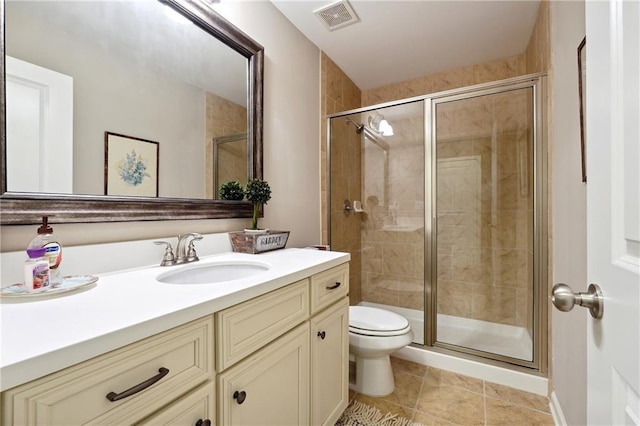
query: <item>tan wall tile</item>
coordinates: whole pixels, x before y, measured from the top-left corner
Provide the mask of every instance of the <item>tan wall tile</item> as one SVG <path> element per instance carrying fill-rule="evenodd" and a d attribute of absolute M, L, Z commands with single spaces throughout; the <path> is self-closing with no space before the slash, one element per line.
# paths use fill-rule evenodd
<path fill-rule="evenodd" d="M 548 71 L 550 63 L 550 40 L 549 17 L 550 9 L 548 0 L 543 0 L 540 3 L 536 20 L 533 31 L 530 37 L 529 43 L 525 52 L 526 72 L 531 73 Z"/>
<path fill-rule="evenodd" d="M 205 93 L 205 143 L 204 162 L 208 165 L 205 169 L 205 189 L 206 197 L 213 198 L 217 189 L 213 187 L 213 138 L 246 132 L 247 120 L 247 112 L 245 107 L 211 93 Z M 246 145 L 243 150 L 227 151 L 229 160 L 220 165 L 219 175 L 221 182 L 236 180 L 243 184 L 246 180 Z"/>

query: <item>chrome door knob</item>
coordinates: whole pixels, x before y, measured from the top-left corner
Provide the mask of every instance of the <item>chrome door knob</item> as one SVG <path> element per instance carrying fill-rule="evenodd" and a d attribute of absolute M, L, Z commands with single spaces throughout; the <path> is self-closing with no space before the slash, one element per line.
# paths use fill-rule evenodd
<path fill-rule="evenodd" d="M 598 319 L 603 318 L 603 306 L 604 300 L 601 290 L 597 284 L 590 284 L 586 293 L 583 292 L 575 293 L 567 284 L 559 283 L 553 286 L 551 300 L 554 306 L 560 311 L 567 312 L 571 310 L 576 305 L 588 308 L 592 317 Z"/>

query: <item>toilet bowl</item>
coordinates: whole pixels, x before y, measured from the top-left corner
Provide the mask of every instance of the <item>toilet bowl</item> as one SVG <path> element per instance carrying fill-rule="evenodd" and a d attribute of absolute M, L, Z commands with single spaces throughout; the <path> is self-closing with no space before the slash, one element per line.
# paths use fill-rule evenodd
<path fill-rule="evenodd" d="M 349 306 L 349 352 L 355 359 L 356 368 L 354 380 L 350 382 L 350 390 L 370 396 L 384 396 L 393 392 L 395 386 L 390 361 L 390 354 L 413 342 L 414 335 L 406 318 L 386 310 L 362 306 Z"/>

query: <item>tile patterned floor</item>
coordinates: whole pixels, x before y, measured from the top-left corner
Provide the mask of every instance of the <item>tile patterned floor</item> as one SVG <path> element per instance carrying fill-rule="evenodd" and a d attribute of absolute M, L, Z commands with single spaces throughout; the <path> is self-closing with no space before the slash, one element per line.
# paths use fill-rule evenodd
<path fill-rule="evenodd" d="M 386 397 L 374 398 L 352 392 L 349 397 L 378 408 L 384 413 L 390 412 L 426 425 L 484 425 L 488 426 L 499 425 L 519 426 L 532 425 L 554 425 L 547 398 L 508 387 L 422 365 L 392 357 L 392 364 L 396 385 L 395 391 Z"/>

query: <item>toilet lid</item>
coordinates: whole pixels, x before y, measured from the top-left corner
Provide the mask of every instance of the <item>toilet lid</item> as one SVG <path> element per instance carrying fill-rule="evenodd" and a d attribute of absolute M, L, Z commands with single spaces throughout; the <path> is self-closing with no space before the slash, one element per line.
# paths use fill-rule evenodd
<path fill-rule="evenodd" d="M 400 315 L 386 310 L 371 307 L 359 306 L 349 306 L 349 330 L 353 333 L 376 336 L 387 336 L 406 334 L 410 329 L 408 320 Z"/>

